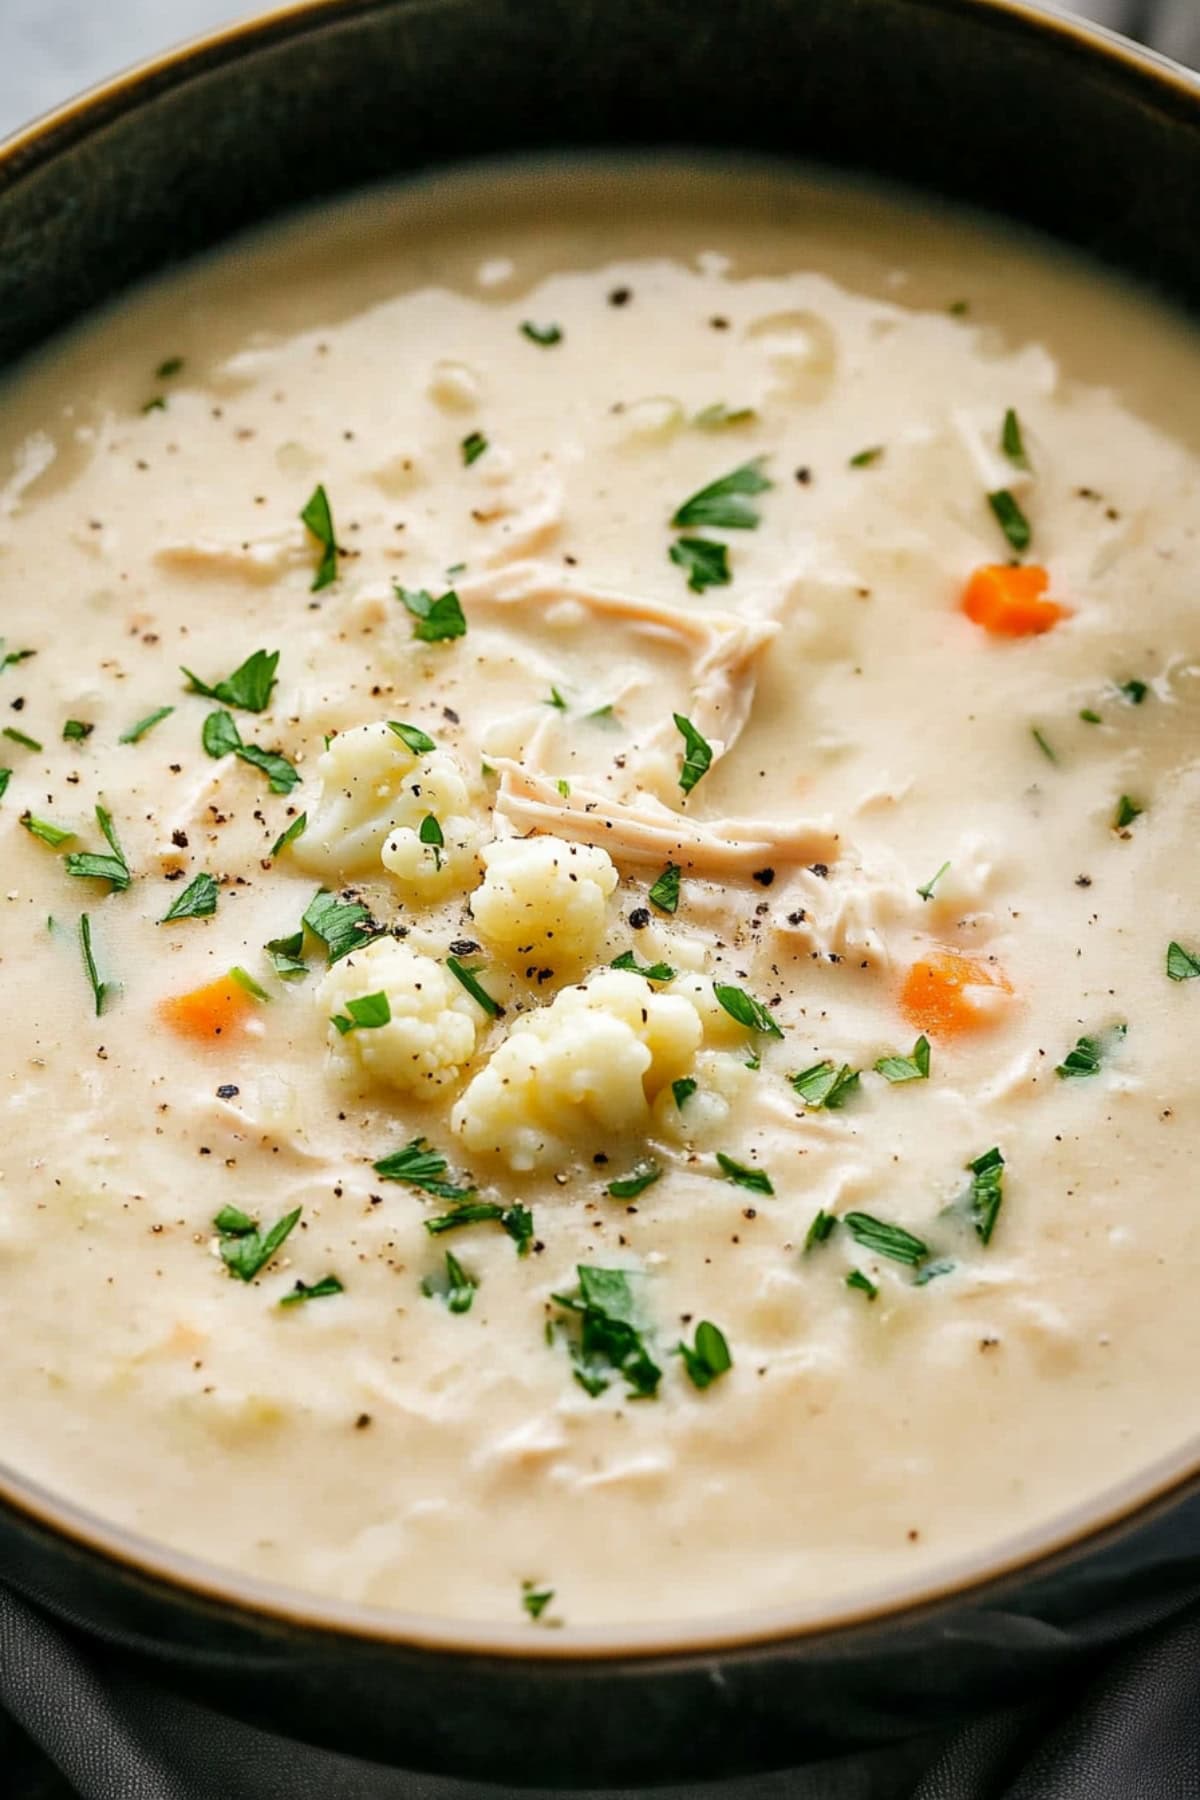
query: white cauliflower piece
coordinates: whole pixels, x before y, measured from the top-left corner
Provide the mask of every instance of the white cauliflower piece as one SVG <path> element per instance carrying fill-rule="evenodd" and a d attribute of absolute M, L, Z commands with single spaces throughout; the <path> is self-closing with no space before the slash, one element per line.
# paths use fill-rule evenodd
<path fill-rule="evenodd" d="M 680 1105 L 672 1088 L 666 1086 L 657 1097 L 653 1109 L 655 1132 L 676 1143 L 689 1145 L 710 1143 L 727 1131 L 734 1111 L 749 1096 L 756 1078 L 741 1056 L 717 1051 L 702 1051 L 695 1061 L 691 1072 L 698 1086 Z"/>
<path fill-rule="evenodd" d="M 688 1072 L 702 1040 L 701 1020 L 689 998 L 653 990 L 645 979 L 629 972 L 608 970 L 588 984 L 563 990 L 548 1007 L 520 1016 L 484 1068 L 472 1080 L 452 1111 L 452 1128 L 471 1152 L 498 1155 L 516 1172 L 557 1167 L 574 1157 L 610 1145 L 616 1136 L 646 1136 L 656 1098 L 674 1080 Z"/>
<path fill-rule="evenodd" d="M 603 944 L 607 921 L 607 902 L 617 886 L 618 873 L 606 850 L 570 842 L 549 834 L 530 837 L 502 839 L 486 844 L 480 853 L 485 869 L 484 883 L 470 896 L 470 911 L 482 935 L 510 955 L 532 954 L 578 965 L 595 959 Z"/>
<path fill-rule="evenodd" d="M 716 996 L 714 978 L 685 970 L 679 974 L 672 986 L 672 993 L 689 998 L 701 1021 L 705 1044 L 726 1049 L 746 1048 L 753 1043 L 755 1034 L 726 1011 Z M 737 976 L 723 976 L 722 980 L 739 985 Z"/>
<path fill-rule="evenodd" d="M 316 990 L 318 1003 L 329 1020 L 328 1037 L 341 1073 L 349 1077 L 366 1075 L 404 1092 L 426 1094 L 456 1079 L 462 1066 L 473 1056 L 483 1012 L 454 977 L 439 963 L 390 937 L 379 938 L 332 966 Z M 361 1026 L 343 1033 L 331 1022 L 334 1015 L 349 1018 L 348 1002 L 381 993 L 387 997 L 391 1020 L 382 1026 Z"/>
<path fill-rule="evenodd" d="M 437 750 L 417 755 L 384 720 L 340 732 L 317 762 L 322 788 L 308 828 L 292 849 L 296 862 L 335 885 L 347 878 L 375 872 L 381 862 L 404 886 L 413 900 L 433 899 L 453 889 L 466 887 L 474 877 L 479 832 L 470 814 L 471 798 L 464 774 L 449 753 Z M 436 818 L 443 844 L 420 842 L 420 829 L 427 817 Z"/>

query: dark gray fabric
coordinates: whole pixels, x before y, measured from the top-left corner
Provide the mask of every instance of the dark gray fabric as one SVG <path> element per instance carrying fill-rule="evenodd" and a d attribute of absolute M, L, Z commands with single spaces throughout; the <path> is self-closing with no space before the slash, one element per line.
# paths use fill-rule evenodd
<path fill-rule="evenodd" d="M 34 1757 L 20 1736 L 1 1746 L 7 1800 L 500 1800 L 508 1792 L 501 1770 L 490 1785 L 402 1773 L 328 1753 L 236 1722 L 153 1686 L 106 1652 L 102 1658 L 22 1601 L 0 1589 L 0 1705 L 44 1754 Z M 796 1770 L 694 1787 L 655 1789 L 655 1800 L 1196 1800 L 1200 1793 L 1200 1601 L 1196 1601 L 1138 1637 L 1077 1688 L 1047 1695 L 1029 1707 L 986 1716 L 943 1741 L 906 1743 Z M 638 1800 L 628 1791 L 607 1793 L 603 1800 Z M 595 1792 L 571 1800 L 601 1800 Z"/>

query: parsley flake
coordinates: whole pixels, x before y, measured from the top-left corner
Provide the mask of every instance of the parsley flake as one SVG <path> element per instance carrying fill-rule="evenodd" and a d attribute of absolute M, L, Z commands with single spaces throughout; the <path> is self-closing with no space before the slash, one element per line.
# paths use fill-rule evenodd
<path fill-rule="evenodd" d="M 538 1589 L 528 1583 L 523 1583 L 521 1605 L 532 1620 L 537 1622 L 555 1597 L 555 1590 L 550 1588 Z"/>
<path fill-rule="evenodd" d="M 275 841 L 269 853 L 270 858 L 274 859 L 279 856 L 282 851 L 300 838 L 307 828 L 307 812 L 301 812 Z"/>
<path fill-rule="evenodd" d="M 427 1296 L 441 1299 L 452 1314 L 464 1314 L 470 1310 L 478 1283 L 478 1279 L 465 1270 L 451 1252 L 446 1251 L 444 1274 L 423 1277 L 420 1290 Z"/>
<path fill-rule="evenodd" d="M 926 1261 L 930 1255 L 929 1246 L 925 1242 L 904 1229 L 865 1213 L 856 1211 L 844 1215 L 842 1222 L 861 1247 L 873 1253 L 902 1263 L 915 1268 Z"/>
<path fill-rule="evenodd" d="M 560 326 L 554 323 L 542 325 L 527 320 L 522 322 L 519 329 L 524 336 L 532 342 L 542 347 L 552 347 L 563 341 L 564 333 Z"/>
<path fill-rule="evenodd" d="M 1002 489 L 987 495 L 988 503 L 1010 546 L 1019 554 L 1027 550 L 1032 542 L 1032 527 L 1010 490 Z"/>
<path fill-rule="evenodd" d="M 848 1288 L 864 1293 L 868 1301 L 873 1302 L 877 1297 L 879 1289 L 861 1270 L 854 1268 L 845 1276 L 845 1284 Z"/>
<path fill-rule="evenodd" d="M 75 719 L 67 719 L 64 724 L 62 732 L 63 741 L 74 742 L 83 742 L 91 735 L 95 728 L 93 723 Z"/>
<path fill-rule="evenodd" d="M 7 790 L 12 774 L 12 770 L 8 768 L 4 768 L 0 767 L 0 799 L 2 799 Z"/>
<path fill-rule="evenodd" d="M 596 1398 L 616 1379 L 623 1378 L 632 1397 L 653 1398 L 661 1379 L 661 1370 L 653 1359 L 645 1341 L 646 1329 L 640 1306 L 640 1295 L 634 1285 L 645 1279 L 629 1271 L 577 1265 L 578 1291 L 573 1295 L 553 1295 L 554 1302 L 579 1320 L 579 1334 L 569 1345 L 575 1378 L 590 1396 Z"/>
<path fill-rule="evenodd" d="M 826 1059 L 791 1077 L 791 1085 L 799 1097 L 813 1110 L 838 1110 L 844 1105 L 848 1096 L 858 1088 L 861 1073 L 846 1064 L 839 1066 Z"/>
<path fill-rule="evenodd" d="M 686 717 L 678 713 L 673 713 L 673 720 L 684 741 L 684 755 L 678 779 L 679 787 L 685 795 L 691 792 L 710 768 L 713 757 L 711 745 Z"/>
<path fill-rule="evenodd" d="M 698 411 L 690 420 L 691 426 L 704 430 L 714 431 L 738 426 L 756 421 L 759 415 L 754 408 L 747 406 L 731 408 L 722 402 L 716 402 Z"/>
<path fill-rule="evenodd" d="M 109 845 L 111 854 L 85 852 L 68 854 L 64 865 L 68 874 L 74 877 L 91 878 L 106 880 L 112 892 L 125 891 L 129 887 L 133 877 L 115 830 L 111 816 L 104 807 L 96 805 L 95 816 L 102 833 Z"/>
<path fill-rule="evenodd" d="M 381 991 L 369 995 L 348 999 L 345 1014 L 331 1015 L 331 1022 L 342 1037 L 356 1030 L 382 1028 L 390 1023 L 392 1017 L 388 995 Z"/>
<path fill-rule="evenodd" d="M 484 454 L 489 447 L 488 440 L 484 434 L 476 430 L 469 434 L 461 440 L 460 448 L 464 466 L 470 466 Z"/>
<path fill-rule="evenodd" d="M 1025 471 L 1030 470 L 1031 466 L 1023 441 L 1023 436 L 1017 412 L 1012 407 L 1005 412 L 1001 433 L 1000 442 L 1004 454 L 1015 467 Z"/>
<path fill-rule="evenodd" d="M 925 885 L 917 887 L 916 891 L 923 901 L 927 902 L 931 900 L 938 883 L 950 868 L 952 864 L 946 860 L 936 873 Z"/>
<path fill-rule="evenodd" d="M 750 497 L 770 490 L 773 484 L 762 472 L 762 459 L 758 458 L 741 466 L 695 493 L 679 507 L 671 522 L 677 528 L 704 527 L 720 529 L 755 529 L 760 522 L 760 513 Z"/>
<path fill-rule="evenodd" d="M 745 991 L 733 985 L 714 983 L 713 988 L 714 995 L 722 1009 L 738 1023 L 753 1031 L 782 1040 L 783 1032 L 771 1014 L 763 1004 Z"/>
<path fill-rule="evenodd" d="M 479 1223 L 497 1222 L 515 1242 L 518 1257 L 528 1254 L 533 1235 L 533 1216 L 530 1210 L 519 1203 L 508 1209 L 497 1203 L 467 1200 L 455 1205 L 450 1212 L 424 1220 L 426 1232 L 434 1236 Z"/>
<path fill-rule="evenodd" d="M 75 834 L 72 830 L 58 826 L 47 820 L 41 819 L 27 812 L 21 816 L 19 822 L 30 834 L 51 848 L 58 849 L 65 843 L 74 840 Z"/>
<path fill-rule="evenodd" d="M 90 917 L 84 913 L 80 918 L 79 935 L 83 964 L 94 998 L 96 1017 L 102 1016 L 108 996 L 113 992 L 113 984 L 102 981 L 99 975 L 92 945 Z"/>
<path fill-rule="evenodd" d="M 424 642 L 434 642 L 455 639 L 466 634 L 467 624 L 458 595 L 451 589 L 436 599 L 426 590 L 408 590 L 395 582 L 394 589 L 396 596 L 413 618 L 413 637 Z"/>
<path fill-rule="evenodd" d="M 292 1290 L 280 1299 L 279 1306 L 288 1307 L 312 1300 L 344 1293 L 344 1287 L 338 1277 L 331 1274 L 310 1285 L 298 1279 Z"/>
<path fill-rule="evenodd" d="M 269 941 L 265 946 L 276 974 L 281 980 L 290 981 L 304 978 L 309 972 L 308 964 L 303 960 L 304 931 L 300 929 L 290 936 Z"/>
<path fill-rule="evenodd" d="M 866 448 L 850 457 L 848 466 L 855 469 L 872 467 L 882 459 L 885 453 L 885 447 L 876 445 Z"/>
<path fill-rule="evenodd" d="M 687 1101 L 694 1095 L 698 1087 L 698 1083 L 694 1077 L 683 1077 L 672 1081 L 672 1092 L 678 1109 L 682 1110 Z"/>
<path fill-rule="evenodd" d="M 827 1212 L 823 1209 L 819 1209 L 807 1230 L 802 1251 L 806 1254 L 828 1240 L 835 1230 L 839 1222 L 836 1215 Z"/>
<path fill-rule="evenodd" d="M 1053 764 L 1057 764 L 1059 760 L 1057 753 L 1052 747 L 1042 731 L 1037 727 L 1031 727 L 1031 734 L 1034 740 L 1046 758 Z"/>
<path fill-rule="evenodd" d="M 672 543 L 668 552 L 670 561 L 688 574 L 688 588 L 694 592 L 702 592 L 710 587 L 728 585 L 732 580 L 729 564 L 728 547 L 723 543 L 699 537 L 684 536 Z"/>
<path fill-rule="evenodd" d="M 434 815 L 428 814 L 422 820 L 418 829 L 418 838 L 420 843 L 433 851 L 436 870 L 440 871 L 442 864 L 442 850 L 444 846 L 444 835 L 439 822 Z"/>
<path fill-rule="evenodd" d="M 439 1198 L 455 1201 L 469 1199 L 474 1193 L 474 1187 L 457 1185 L 444 1179 L 448 1168 L 447 1159 L 429 1146 L 424 1137 L 416 1137 L 399 1150 L 373 1164 L 374 1171 L 383 1179 L 407 1183 Z"/>
<path fill-rule="evenodd" d="M 1170 979 L 1177 982 L 1200 977 L 1200 959 L 1190 953 L 1174 940 L 1168 947 L 1166 958 L 1166 973 Z"/>
<path fill-rule="evenodd" d="M 649 889 L 648 896 L 650 903 L 665 913 L 672 914 L 676 912 L 679 905 L 681 869 L 676 865 L 670 863 Z"/>
<path fill-rule="evenodd" d="M 242 710 L 261 712 L 266 708 L 277 680 L 276 672 L 280 656 L 279 650 L 271 653 L 261 649 L 256 651 L 229 676 L 212 685 L 207 684 L 185 667 L 181 670 L 188 679 L 189 691 Z"/>
<path fill-rule="evenodd" d="M 435 740 L 419 728 L 411 724 L 397 721 L 388 721 L 389 728 L 405 745 L 414 754 L 428 754 L 436 749 Z"/>
<path fill-rule="evenodd" d="M 220 1240 L 219 1248 L 222 1259 L 232 1275 L 245 1282 L 250 1282 L 272 1261 L 300 1219 L 303 1208 L 298 1207 L 279 1220 L 265 1233 L 246 1215 L 233 1208 L 225 1208 L 214 1221 Z"/>
<path fill-rule="evenodd" d="M 921 1079 L 928 1079 L 930 1071 L 931 1049 L 928 1039 L 923 1033 L 916 1041 L 910 1056 L 889 1055 L 878 1059 L 873 1068 L 891 1084 L 900 1084 Z"/>
<path fill-rule="evenodd" d="M 42 752 L 44 746 L 32 737 L 16 728 L 7 725 L 0 733 L 5 738 L 21 747 L 25 748 L 36 753 Z"/>
<path fill-rule="evenodd" d="M 770 1196 L 774 1194 L 774 1188 L 769 1176 L 765 1170 L 743 1164 L 725 1152 L 717 1151 L 716 1160 L 727 1179 L 743 1188 Z"/>
<path fill-rule="evenodd" d="M 187 886 L 170 907 L 167 913 L 157 922 L 161 924 L 192 918 L 208 917 L 216 913 L 218 902 L 218 883 L 209 873 L 199 873 Z"/>
<path fill-rule="evenodd" d="M 365 906 L 357 902 L 342 902 L 326 889 L 318 889 L 303 916 L 303 924 L 325 944 L 330 966 L 380 934 Z"/>
<path fill-rule="evenodd" d="M 174 712 L 174 706 L 163 706 L 140 720 L 119 736 L 118 742 L 122 744 L 131 744 L 136 743 L 157 725 Z"/>
<path fill-rule="evenodd" d="M 1119 832 L 1125 831 L 1137 818 L 1143 815 L 1145 808 L 1137 803 L 1127 795 L 1122 795 L 1116 808 L 1113 821 L 1113 830 Z"/>
<path fill-rule="evenodd" d="M 977 1234 L 984 1245 L 990 1243 L 1003 1199 L 1003 1181 L 1004 1159 L 998 1148 L 993 1148 L 967 1165 L 973 1177 L 968 1201 L 970 1214 Z"/>
<path fill-rule="evenodd" d="M 319 484 L 315 489 L 299 515 L 302 522 L 321 547 L 322 553 L 309 591 L 317 592 L 332 584 L 338 577 L 338 548 L 330 503 L 324 486 Z"/>
<path fill-rule="evenodd" d="M 617 1199 L 631 1199 L 640 1194 L 660 1179 L 663 1172 L 661 1168 L 651 1160 L 645 1160 L 637 1164 L 628 1176 L 616 1179 L 609 1183 L 604 1191 L 611 1197 Z"/>
<path fill-rule="evenodd" d="M 219 711 L 207 715 L 202 730 L 202 745 L 210 757 L 219 758 L 230 754 L 267 775 L 270 791 L 279 794 L 290 793 L 302 780 L 294 767 L 279 752 L 269 752 L 243 742 L 237 726 L 230 713 Z"/>
<path fill-rule="evenodd" d="M 29 648 L 16 651 L 7 651 L 4 640 L 0 637 L 0 675 L 10 666 L 15 666 L 33 657 L 38 653 L 34 650 Z"/>
<path fill-rule="evenodd" d="M 719 1328 L 710 1321 L 700 1321 L 696 1329 L 694 1346 L 690 1347 L 682 1341 L 678 1344 L 676 1353 L 682 1356 L 688 1376 L 697 1389 L 704 1390 L 734 1365 L 726 1338 Z"/>
<path fill-rule="evenodd" d="M 1142 705 L 1149 691 L 1148 684 L 1138 679 L 1134 678 L 1118 684 L 1118 690 L 1130 705 Z"/>
<path fill-rule="evenodd" d="M 450 972 L 460 983 L 471 997 L 491 1018 L 497 1018 L 503 1015 L 505 1008 L 487 992 L 476 978 L 483 970 L 484 965 L 466 966 L 456 956 L 452 955 L 447 958 L 447 967 Z"/>
<path fill-rule="evenodd" d="M 631 972 L 639 975 L 648 980 L 656 982 L 668 982 L 674 979 L 676 972 L 672 967 L 662 962 L 651 964 L 638 964 L 633 950 L 627 950 L 613 960 L 610 966 L 615 969 Z"/>

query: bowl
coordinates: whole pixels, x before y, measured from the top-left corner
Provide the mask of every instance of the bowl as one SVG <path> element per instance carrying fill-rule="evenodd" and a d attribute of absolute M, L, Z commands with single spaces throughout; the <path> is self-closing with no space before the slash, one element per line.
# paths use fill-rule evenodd
<path fill-rule="evenodd" d="M 1111 35 L 1010 0 L 609 0 L 603 8 L 545 0 L 311 0 L 200 41 L 121 77 L 18 134 L 0 149 L 0 362 L 9 364 L 131 284 L 285 210 L 374 181 L 479 157 L 531 152 L 680 147 L 803 159 L 884 178 L 1014 219 L 1200 309 L 1200 81 Z M 863 1745 L 890 1745 L 1044 1691 L 1200 1578 L 1200 1437 L 1163 1462 L 1045 1527 L 939 1571 L 936 1581 L 897 1583 L 820 1612 L 800 1601 L 767 1613 L 695 1623 L 539 1632 L 374 1610 L 259 1584 L 138 1540 L 0 1466 L 0 1579 L 156 1680 L 262 1726 L 389 1765 L 531 1786 L 639 1786 L 797 1764 Z"/>

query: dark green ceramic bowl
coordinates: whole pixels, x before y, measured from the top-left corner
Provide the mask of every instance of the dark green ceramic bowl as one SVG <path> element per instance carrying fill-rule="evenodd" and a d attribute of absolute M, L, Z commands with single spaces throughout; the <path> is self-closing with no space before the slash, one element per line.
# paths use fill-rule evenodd
<path fill-rule="evenodd" d="M 877 174 L 1016 218 L 1137 276 L 1200 312 L 1200 82 L 1103 32 L 1052 20 L 1019 0 L 322 0 L 311 0 L 152 63 L 32 127 L 0 150 L 0 363 L 14 359 L 134 281 L 288 207 L 368 181 L 480 155 L 562 148 L 692 146 L 799 157 Z M 1050 1528 L 948 1571 L 935 1588 L 893 1587 L 821 1616 L 801 1600 L 774 1613 L 667 1628 L 542 1633 L 378 1613 L 268 1588 L 133 1540 L 0 1468 L 0 1578 L 179 1689 L 279 1730 L 399 1767 L 471 1774 L 507 1785 L 632 1786 L 804 1762 L 864 1743 L 886 1745 L 1046 1688 L 1200 1574 L 1200 1441 Z"/>

